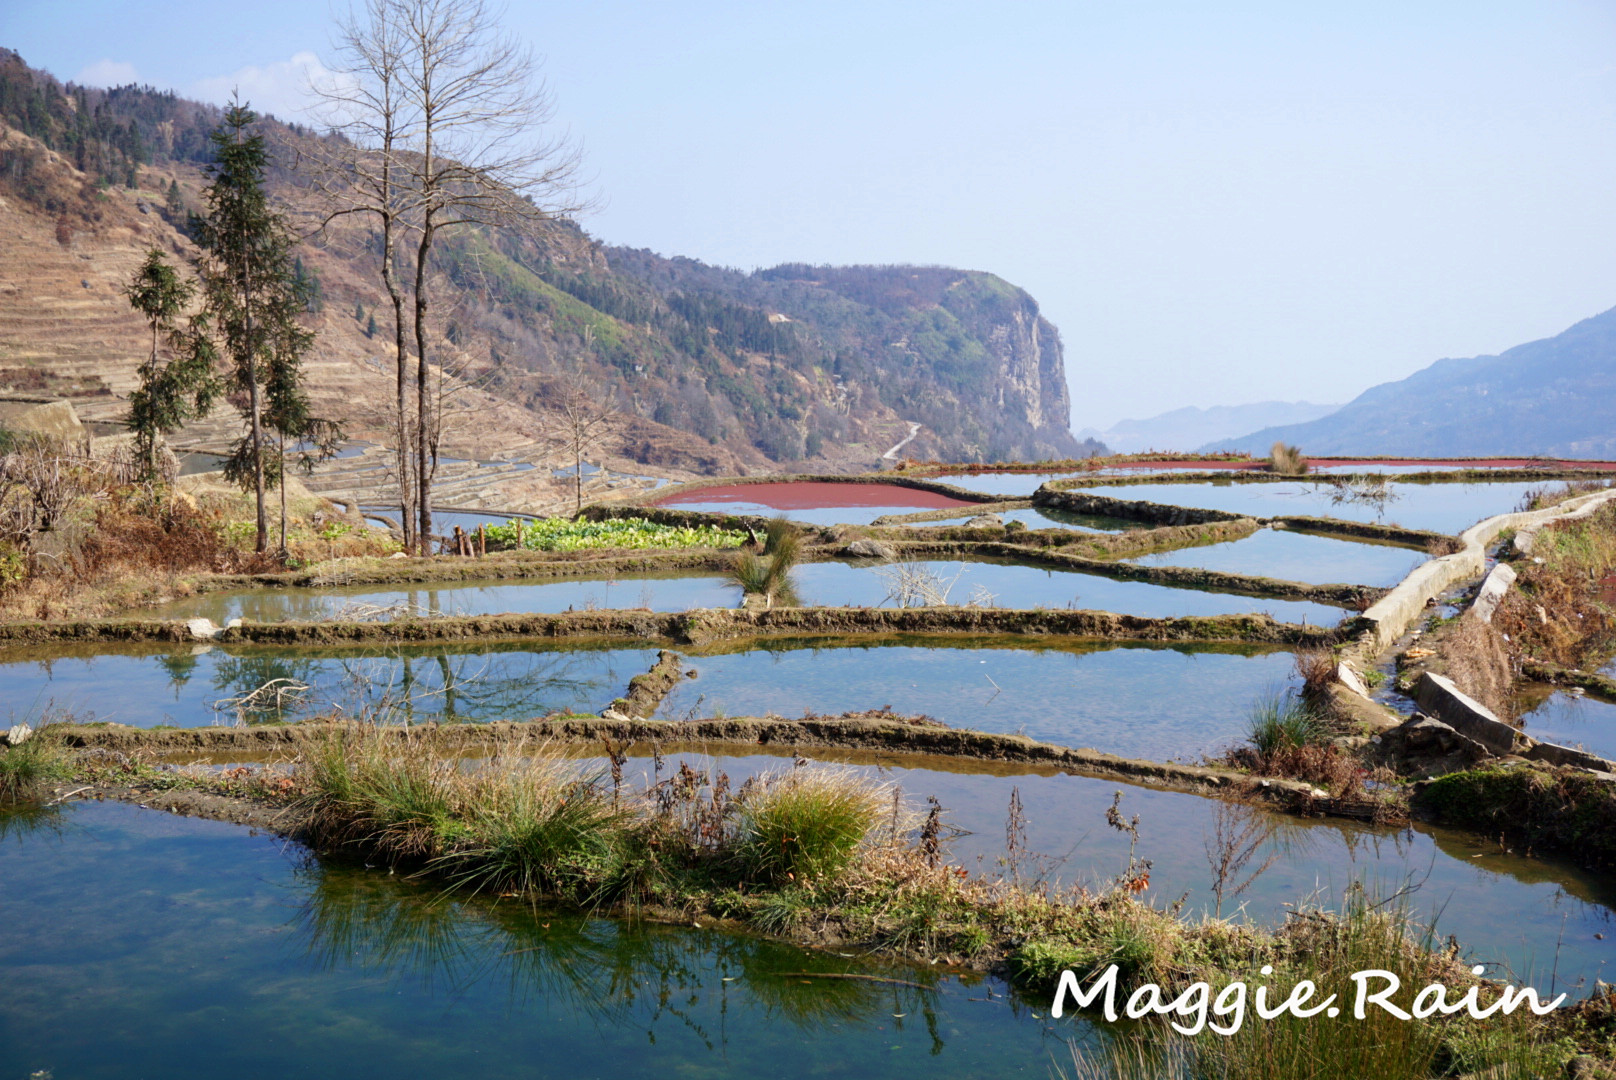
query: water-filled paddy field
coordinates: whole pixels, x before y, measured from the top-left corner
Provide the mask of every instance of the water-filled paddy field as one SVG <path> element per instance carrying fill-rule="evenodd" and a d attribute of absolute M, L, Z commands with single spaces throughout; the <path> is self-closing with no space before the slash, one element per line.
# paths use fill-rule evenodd
<path fill-rule="evenodd" d="M 0 654 L 0 684 L 6 687 L 4 712 L 17 721 L 52 710 L 69 712 L 82 720 L 110 721 L 146 728 L 162 725 L 189 727 L 301 719 L 340 706 L 351 714 L 369 712 L 398 721 L 526 719 L 558 711 L 599 711 L 622 693 L 630 677 L 645 671 L 655 660 L 654 648 L 566 649 L 534 643 L 481 646 L 410 646 L 378 650 L 316 653 L 308 650 L 185 646 L 177 651 L 82 649 L 55 650 L 47 654 Z"/>
<path fill-rule="evenodd" d="M 1380 587 L 1396 585 L 1416 566 L 1428 560 L 1429 555 L 1408 547 L 1334 538 L 1285 529 L 1263 529 L 1239 540 L 1161 552 L 1126 560 L 1140 565 L 1190 567 L 1315 584 L 1342 583 Z"/>
<path fill-rule="evenodd" d="M 32 823 L 0 817 L 0 908 L 7 916 L 0 942 L 0 1058 L 10 1074 L 92 1078 L 335 1075 L 355 1080 L 430 1076 L 474 1078 L 693 1075 L 708 1077 L 1048 1077 L 1050 1060 L 1071 1064 L 1064 1039 L 1096 1037 L 1085 1022 L 1040 1020 L 1044 1003 L 1021 1006 L 996 982 L 957 978 L 929 967 L 887 966 L 726 933 L 554 915 L 516 904 L 443 899 L 439 888 L 337 861 L 307 859 L 296 846 L 233 826 L 120 805 L 78 804 Z M 852 970 L 922 985 L 786 976 Z"/>
<path fill-rule="evenodd" d="M 858 646 L 834 639 L 792 641 L 791 647 L 692 657 L 699 678 L 681 683 L 665 700 L 659 716 L 709 715 L 798 717 L 806 711 L 833 714 L 888 705 L 902 714 L 926 714 L 953 726 L 1000 733 L 1021 733 L 1038 740 L 1159 760 L 1196 758 L 1240 739 L 1253 703 L 1292 679 L 1292 653 L 1253 647 L 1160 646 L 1131 642 L 1076 643 L 1056 647 L 968 648 L 953 644 Z"/>
<path fill-rule="evenodd" d="M 743 935 L 590 919 L 442 895 L 441 886 L 307 853 L 234 826 L 175 818 L 125 805 L 73 804 L 0 816 L 0 973 L 0 1063 L 67 1076 L 282 1074 L 309 1070 L 347 1075 L 559 1076 L 1041 1076 L 1070 1065 L 1066 1041 L 1104 1038 L 1084 1021 L 1053 1023 L 999 984 L 929 966 L 876 965 L 854 952 L 808 951 Z M 1616 878 L 1515 854 L 1471 833 L 1283 817 L 1191 795 L 1025 767 L 876 752 L 813 753 L 900 785 L 913 803 L 934 795 L 946 809 L 951 857 L 972 871 L 1103 885 L 1127 866 L 1128 838 L 1104 822 L 1115 791 L 1139 821 L 1139 856 L 1152 861 L 1148 898 L 1184 901 L 1191 916 L 1214 909 L 1206 840 L 1219 814 L 1274 827 L 1255 859 L 1276 859 L 1224 912 L 1272 926 L 1309 898 L 1334 907 L 1354 880 L 1383 895 L 1411 886 L 1404 905 L 1485 962 L 1549 990 L 1589 984 L 1616 969 Z M 1274 647 L 962 637 L 799 638 L 681 649 L 694 676 L 673 687 L 657 718 L 829 714 L 885 707 L 967 728 L 1157 760 L 1195 761 L 1245 739 L 1254 704 L 1297 683 L 1292 652 Z M 0 654 L 1 723 L 56 710 L 143 727 L 272 721 L 340 710 L 391 719 L 488 721 L 601 710 L 656 660 L 656 647 L 530 641 L 430 646 L 299 649 L 226 645 L 27 648 Z M 509 581 L 200 595 L 142 615 L 298 622 L 395 608 L 463 615 L 642 607 L 667 612 L 738 605 L 740 591 L 711 570 L 599 580 Z M 1280 621 L 1332 626 L 1344 612 L 1325 605 L 1176 588 L 993 560 L 926 561 L 952 600 L 1015 608 L 1079 608 L 1153 617 L 1267 612 Z M 1397 486 L 1386 506 L 1333 503 L 1325 486 L 1283 481 L 1245 484 L 1145 484 L 1093 488 L 1097 494 L 1270 516 L 1312 514 L 1452 532 L 1515 506 L 1535 482 Z M 1428 556 L 1411 548 L 1265 529 L 1246 539 L 1149 555 L 1135 561 L 1310 582 L 1390 586 Z M 975 513 L 977 504 L 891 484 L 767 484 L 685 491 L 666 505 L 851 524 L 928 509 Z M 1616 705 L 1553 691 L 1523 704 L 1528 735 L 1616 756 Z M 802 602 L 823 607 L 892 604 L 891 583 L 876 566 L 822 561 L 794 570 Z M 791 757 L 758 753 L 712 759 L 684 747 L 664 759 L 724 769 L 734 780 L 791 765 Z M 982 493 L 1025 496 L 1054 473 L 939 478 Z M 1031 526 L 1111 531 L 1134 525 L 1034 509 L 1004 513 Z M 1025 809 L 1026 852 L 1014 865 L 1003 862 L 1012 791 Z M 819 980 L 799 973 L 869 973 L 901 981 Z M 629 783 L 652 773 L 649 758 L 630 756 Z"/>
<path fill-rule="evenodd" d="M 978 504 L 927 490 L 890 484 L 819 482 L 742 484 L 706 487 L 673 494 L 656 501 L 654 505 L 675 509 L 768 516 L 783 514 L 793 520 L 816 525 L 843 524 L 867 524 L 882 516 L 946 509 L 969 511 Z"/>
<path fill-rule="evenodd" d="M 1543 686 L 1524 688 L 1516 703 L 1522 709 L 1521 724 L 1526 734 L 1538 740 L 1575 748 L 1581 748 L 1606 759 L 1616 760 L 1616 704 L 1582 694 Z"/>
<path fill-rule="evenodd" d="M 536 582 L 493 581 L 400 587 L 351 586 L 320 589 L 290 588 L 204 594 L 141 612 L 143 617 L 166 619 L 209 618 L 221 626 L 235 617 L 258 622 L 307 621 L 345 617 L 372 617 L 381 609 L 449 615 L 544 613 L 613 608 L 646 608 L 660 612 L 737 607 L 741 590 L 720 575 L 698 572 Z M 950 586 L 947 599 L 953 603 L 985 602 L 1004 608 L 1077 607 L 1150 617 L 1267 613 L 1281 621 L 1328 626 L 1341 620 L 1343 610 L 1314 602 L 1269 599 L 1117 580 L 1090 574 L 989 560 L 932 561 L 918 563 Z M 813 606 L 876 606 L 896 604 L 890 572 L 866 563 L 824 562 L 799 565 L 792 571 L 801 602 Z"/>
<path fill-rule="evenodd" d="M 1544 482 L 1511 480 L 1481 483 L 1389 484 L 1387 501 L 1337 501 L 1334 485 L 1301 479 L 1238 483 L 1131 484 L 1084 489 L 1091 493 L 1113 498 L 1226 511 L 1255 517 L 1312 516 L 1385 524 L 1455 534 L 1484 518 L 1514 510 L 1528 492 L 1544 488 Z"/>

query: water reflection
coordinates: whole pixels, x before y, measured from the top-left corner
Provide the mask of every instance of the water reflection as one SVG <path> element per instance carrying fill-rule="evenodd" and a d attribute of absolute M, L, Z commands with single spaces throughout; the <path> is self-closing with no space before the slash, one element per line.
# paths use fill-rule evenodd
<path fill-rule="evenodd" d="M 36 830 L 0 847 L 0 904 L 8 929 L 0 938 L 0 969 L 9 975 L 0 1002 L 0 1060 L 19 1077 L 41 1070 L 84 1078 L 318 1075 L 363 1080 L 415 1076 L 470 1078 L 683 1076 L 796 1078 L 1047 1076 L 1049 1060 L 1069 1060 L 1065 1040 L 1091 1031 L 1082 1023 L 1051 1026 L 1005 998 L 1002 985 L 926 966 L 870 965 L 856 958 L 709 930 L 551 915 L 513 903 L 487 903 L 440 896 L 434 887 L 340 861 L 306 859 L 276 840 L 217 822 L 181 819 L 124 805 L 78 804 L 61 831 Z M 896 982 L 817 978 L 825 974 L 864 974 Z"/>
<path fill-rule="evenodd" d="M 36 712 L 50 704 L 83 720 L 113 721 L 145 727 L 166 724 L 185 726 L 288 721 L 334 711 L 400 721 L 524 719 L 560 711 L 598 712 L 654 661 L 655 649 L 561 648 L 530 642 L 389 647 L 356 655 L 353 650 L 276 649 L 198 646 L 182 652 L 155 653 L 145 649 L 9 650 L 0 659 L 0 683 L 7 687 L 9 700 Z"/>
<path fill-rule="evenodd" d="M 916 1018 L 926 1027 L 934 1055 L 947 1045 L 937 1026 L 936 997 L 944 984 L 958 980 L 930 968 L 886 967 L 734 933 L 704 932 L 535 911 L 517 902 L 497 906 L 454 898 L 334 861 L 311 861 L 300 874 L 306 893 L 295 923 L 309 956 L 318 969 L 335 972 L 357 970 L 413 980 L 455 997 L 477 984 L 502 987 L 515 1007 L 542 1000 L 548 1007 L 587 1017 L 600 1026 L 641 1026 L 654 1042 L 658 1025 L 671 1022 L 683 1026 L 711 1050 L 726 1041 L 721 1019 L 731 1005 L 743 1005 L 809 1033 L 845 1026 L 873 1027 L 879 1018 Z M 717 1005 L 719 1024 L 693 1006 L 702 1001 Z"/>

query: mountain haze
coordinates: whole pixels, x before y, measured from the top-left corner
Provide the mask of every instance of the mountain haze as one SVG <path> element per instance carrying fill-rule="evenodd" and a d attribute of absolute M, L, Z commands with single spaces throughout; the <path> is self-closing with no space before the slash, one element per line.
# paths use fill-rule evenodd
<path fill-rule="evenodd" d="M 1257 428 L 1312 420 L 1329 414 L 1341 406 L 1294 402 L 1267 401 L 1233 406 L 1185 407 L 1145 419 L 1120 421 L 1104 431 L 1085 429 L 1077 433 L 1079 438 L 1094 438 L 1118 453 L 1137 453 L 1151 451 L 1193 451 L 1212 440 L 1229 437 Z"/>
<path fill-rule="evenodd" d="M 1616 458 L 1616 308 L 1580 322 L 1556 336 L 1517 346 L 1496 356 L 1441 360 L 1405 379 L 1372 387 L 1336 412 L 1313 422 L 1267 428 L 1246 436 L 1214 442 L 1210 447 L 1264 454 L 1279 439 L 1315 454 L 1371 454 L 1444 456 L 1545 455 L 1574 458 Z"/>

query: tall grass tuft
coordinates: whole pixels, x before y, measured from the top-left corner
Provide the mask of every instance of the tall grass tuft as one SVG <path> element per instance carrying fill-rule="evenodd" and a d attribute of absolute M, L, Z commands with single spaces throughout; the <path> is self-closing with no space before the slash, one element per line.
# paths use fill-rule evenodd
<path fill-rule="evenodd" d="M 475 891 L 538 893 L 550 889 L 592 898 L 618 880 L 635 814 L 618 806 L 601 782 L 603 773 L 581 773 L 575 764 L 549 756 L 535 756 L 475 772 L 467 781 L 467 838 L 444 857 L 445 867 L 456 882 Z"/>
<path fill-rule="evenodd" d="M 1299 448 L 1276 441 L 1272 446 L 1269 461 L 1269 471 L 1279 474 L 1296 476 L 1305 475 L 1309 472 L 1310 464 Z"/>
<path fill-rule="evenodd" d="M 1267 756 L 1283 751 L 1318 745 L 1326 741 L 1330 733 L 1327 723 L 1315 708 L 1291 689 L 1274 692 L 1257 703 L 1248 724 L 1247 741 L 1257 753 Z"/>
<path fill-rule="evenodd" d="M 884 825 L 893 804 L 891 788 L 852 771 L 826 767 L 804 767 L 761 777 L 744 788 L 738 799 L 738 824 L 732 858 L 744 879 L 771 882 L 816 880 L 833 877 L 846 869 L 857 852 Z"/>
<path fill-rule="evenodd" d="M 791 571 L 801 557 L 801 533 L 796 525 L 783 516 L 776 516 L 769 521 L 765 533 L 762 557 L 749 550 L 738 555 L 730 570 L 731 581 L 742 589 L 743 594 L 762 596 L 772 605 L 796 606 L 799 601 Z"/>

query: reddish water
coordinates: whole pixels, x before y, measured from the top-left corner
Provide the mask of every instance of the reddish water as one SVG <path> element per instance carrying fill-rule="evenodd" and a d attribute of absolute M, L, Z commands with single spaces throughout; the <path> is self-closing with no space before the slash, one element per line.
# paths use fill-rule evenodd
<path fill-rule="evenodd" d="M 932 492 L 895 485 L 827 482 L 801 482 L 740 485 L 719 485 L 680 492 L 658 500 L 654 505 L 687 505 L 695 503 L 745 503 L 760 504 L 779 510 L 794 510 L 851 507 L 911 507 L 919 509 L 939 509 L 971 506 L 973 503 Z"/>

